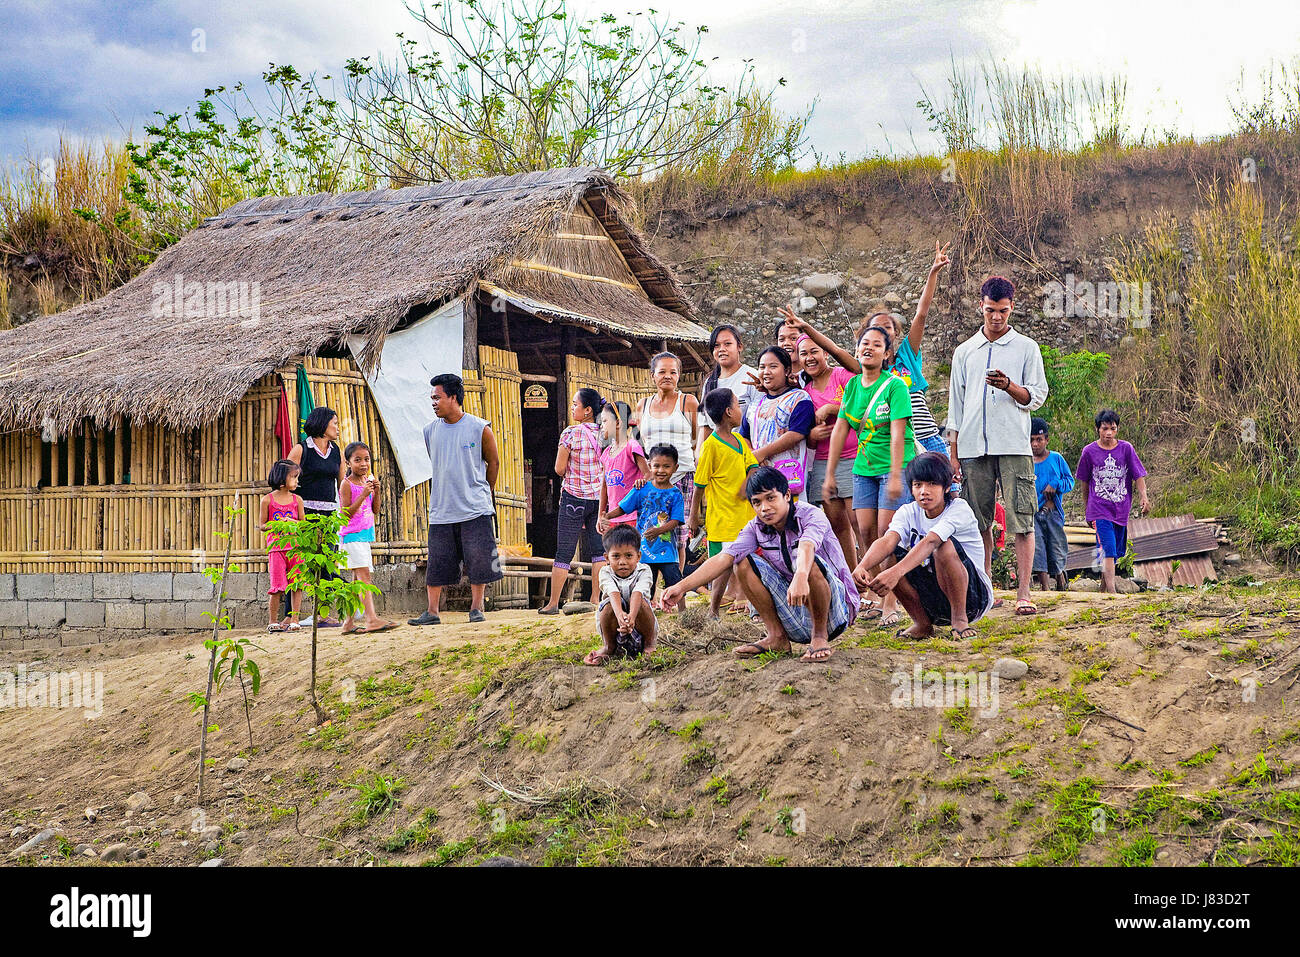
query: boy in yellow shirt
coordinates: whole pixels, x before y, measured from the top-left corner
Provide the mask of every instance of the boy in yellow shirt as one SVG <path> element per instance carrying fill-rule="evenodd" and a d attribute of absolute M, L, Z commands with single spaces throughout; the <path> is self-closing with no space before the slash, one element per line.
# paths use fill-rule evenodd
<path fill-rule="evenodd" d="M 700 527 L 702 503 L 707 494 L 708 503 L 705 527 L 709 541 L 708 552 L 710 557 L 718 555 L 726 545 L 734 541 L 753 517 L 753 510 L 744 494 L 745 481 L 750 470 L 759 466 L 747 440 L 732 431 L 741 424 L 742 414 L 738 399 L 729 388 L 717 388 L 704 395 L 704 410 L 716 427 L 700 446 L 694 479 L 696 487 L 688 523 L 689 534 L 693 537 Z M 731 578 L 732 569 L 728 567 L 711 585 L 710 612 L 718 618 L 723 597 Z"/>

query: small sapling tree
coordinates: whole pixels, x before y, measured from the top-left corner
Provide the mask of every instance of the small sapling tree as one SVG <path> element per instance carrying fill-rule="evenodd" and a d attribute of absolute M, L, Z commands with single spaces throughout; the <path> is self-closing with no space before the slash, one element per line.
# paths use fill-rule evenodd
<path fill-rule="evenodd" d="M 313 603 L 311 646 L 310 700 L 315 711 L 318 726 L 326 721 L 326 713 L 320 705 L 316 694 L 318 630 L 321 609 L 336 609 L 341 617 L 350 617 L 363 609 L 362 596 L 368 592 L 379 594 L 380 590 L 371 584 L 343 579 L 345 555 L 337 546 L 340 531 L 348 522 L 347 516 L 337 513 L 308 514 L 300 521 L 288 519 L 271 521 L 267 525 L 268 531 L 277 536 L 281 546 L 287 546 L 290 558 L 289 583 L 294 590 L 302 591 Z"/>
<path fill-rule="evenodd" d="M 227 679 L 237 676 L 242 690 L 250 750 L 253 746 L 250 705 L 245 675 L 249 680 L 254 695 L 259 694 L 261 682 L 260 666 L 246 654 L 249 647 L 264 650 L 246 638 L 236 638 L 231 635 L 221 636 L 221 630 L 232 631 L 233 625 L 225 607 L 225 579 L 230 570 L 230 556 L 236 518 L 246 512 L 239 505 L 239 495 L 236 491 L 233 504 L 225 507 L 226 529 L 215 533 L 227 543 L 221 567 L 204 567 L 203 572 L 216 587 L 215 610 L 203 614 L 213 622 L 212 636 L 204 641 L 204 646 L 210 653 L 206 693 L 192 692 L 189 696 L 192 712 L 202 709 L 203 715 L 200 754 L 199 787 L 199 803 L 203 803 L 206 767 L 208 763 L 206 752 L 208 733 L 218 731 L 218 726 L 210 721 L 211 703 Z"/>

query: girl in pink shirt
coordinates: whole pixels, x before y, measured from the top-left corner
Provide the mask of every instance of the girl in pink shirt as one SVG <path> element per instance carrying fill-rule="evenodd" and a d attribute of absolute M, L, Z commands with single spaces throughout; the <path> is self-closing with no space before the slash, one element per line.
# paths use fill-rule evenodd
<path fill-rule="evenodd" d="M 599 418 L 601 436 L 609 443 L 600 455 L 603 477 L 600 492 L 599 519 L 605 519 L 608 511 L 618 506 L 637 484 L 648 480 L 649 472 L 643 450 L 638 442 L 630 437 L 628 423 L 631 411 L 627 403 L 617 401 L 605 403 Z M 608 520 L 612 524 L 635 524 L 637 516 L 633 513 Z"/>

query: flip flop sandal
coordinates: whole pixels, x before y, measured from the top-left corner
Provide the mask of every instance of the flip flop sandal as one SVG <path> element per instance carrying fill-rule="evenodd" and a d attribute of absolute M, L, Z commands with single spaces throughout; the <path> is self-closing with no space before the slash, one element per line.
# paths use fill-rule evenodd
<path fill-rule="evenodd" d="M 996 598 L 991 607 L 994 608 L 998 608 L 1002 607 L 1005 603 L 1004 599 L 1000 598 Z"/>
<path fill-rule="evenodd" d="M 871 604 L 859 613 L 859 618 L 865 620 L 882 616 L 882 611 L 878 605 Z"/>
<path fill-rule="evenodd" d="M 289 632 L 294 632 L 302 630 L 302 626 L 298 621 L 294 621 L 286 625 L 283 630 Z"/>
<path fill-rule="evenodd" d="M 877 627 L 882 628 L 892 627 L 903 620 L 903 616 L 896 610 L 882 617 Z"/>
<path fill-rule="evenodd" d="M 395 622 L 389 622 L 379 627 L 370 629 L 364 628 L 357 629 L 359 633 L 376 633 L 390 631 L 400 626 Z"/>
<path fill-rule="evenodd" d="M 1035 604 L 1029 600 L 1018 600 L 1015 609 L 1015 615 L 1020 616 L 1028 616 L 1038 614 L 1039 610 Z"/>
<path fill-rule="evenodd" d="M 828 646 L 827 647 L 816 649 L 810 649 L 800 656 L 800 660 L 812 663 L 823 663 L 833 656 L 835 648 Z"/>
<path fill-rule="evenodd" d="M 556 615 L 560 614 L 560 610 L 558 607 L 551 609 L 544 606 L 538 609 L 538 615 Z"/>
<path fill-rule="evenodd" d="M 735 650 L 736 655 L 743 659 L 756 658 L 773 650 L 765 648 L 754 642 L 750 642 L 739 646 Z M 757 650 L 751 652 L 746 652 L 741 649 L 752 648 Z"/>
<path fill-rule="evenodd" d="M 908 633 L 912 625 L 898 629 L 893 636 L 898 639 L 903 639 L 913 641 L 922 641 L 933 637 L 933 634 L 919 636 L 915 636 Z"/>
<path fill-rule="evenodd" d="M 273 623 L 268 625 L 268 633 L 280 633 L 285 631 L 285 627 L 279 623 Z"/>
<path fill-rule="evenodd" d="M 971 625 L 959 630 L 954 629 L 952 632 L 952 637 L 961 640 L 966 640 L 975 638 L 978 634 L 977 630 Z"/>

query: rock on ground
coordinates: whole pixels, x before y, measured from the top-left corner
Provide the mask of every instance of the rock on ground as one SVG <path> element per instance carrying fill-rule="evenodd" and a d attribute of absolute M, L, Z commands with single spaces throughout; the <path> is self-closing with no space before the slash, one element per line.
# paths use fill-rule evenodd
<path fill-rule="evenodd" d="M 999 658 L 993 663 L 992 672 L 997 676 L 1011 680 L 1017 680 L 1025 676 L 1029 670 L 1027 663 L 1018 659 L 1010 658 Z"/>
<path fill-rule="evenodd" d="M 117 843 L 108 846 L 100 853 L 100 860 L 108 863 L 117 862 L 122 862 L 127 861 L 132 849 L 125 843 Z"/>
<path fill-rule="evenodd" d="M 39 833 L 11 852 L 9 856 L 12 858 L 17 858 L 33 850 L 56 834 L 55 828 L 47 828 Z"/>
<path fill-rule="evenodd" d="M 808 296 L 819 298 L 829 295 L 839 289 L 844 284 L 844 277 L 837 273 L 819 273 L 811 274 L 803 279 L 801 283 L 802 288 Z"/>

